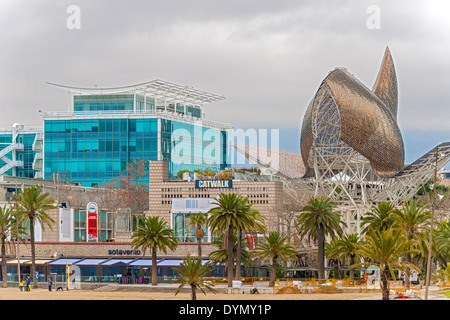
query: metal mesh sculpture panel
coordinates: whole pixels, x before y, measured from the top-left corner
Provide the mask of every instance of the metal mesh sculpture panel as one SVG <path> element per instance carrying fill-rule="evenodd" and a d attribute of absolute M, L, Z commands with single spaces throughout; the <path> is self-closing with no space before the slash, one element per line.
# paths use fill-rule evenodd
<path fill-rule="evenodd" d="M 372 90 L 375 94 L 388 108 L 391 112 L 395 119 L 397 117 L 398 103 L 398 94 L 397 79 L 394 65 L 392 57 L 389 48 L 386 49 L 380 70 Z"/>
<path fill-rule="evenodd" d="M 372 91 L 365 86 L 346 70 L 342 69 L 335 69 L 324 79 L 305 115 L 302 128 L 301 151 L 305 167 L 310 168 L 313 160 L 310 151 L 317 144 L 323 148 L 323 135 L 327 133 L 334 142 L 330 146 L 329 152 L 343 153 L 336 145 L 336 139 L 340 139 L 342 147 L 350 147 L 369 160 L 373 169 L 378 175 L 386 177 L 396 175 L 404 166 L 404 147 L 402 137 L 395 118 L 397 107 L 397 84 L 392 60 L 387 49 L 385 55 L 376 84 L 375 89 L 382 98 L 380 98 Z M 334 118 L 334 129 L 321 133 L 321 126 L 329 126 L 328 109 L 322 107 L 326 104 L 333 100 L 340 116 Z M 388 105 L 382 101 L 387 101 Z"/>

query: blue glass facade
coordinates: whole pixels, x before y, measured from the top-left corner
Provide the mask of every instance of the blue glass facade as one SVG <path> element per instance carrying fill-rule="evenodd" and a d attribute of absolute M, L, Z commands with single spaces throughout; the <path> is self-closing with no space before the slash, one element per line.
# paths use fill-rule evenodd
<path fill-rule="evenodd" d="M 169 177 L 176 180 L 178 171 L 186 169 L 192 172 L 196 169 L 204 170 L 208 168 L 213 171 L 222 170 L 228 166 L 229 161 L 227 151 L 227 132 L 212 128 L 204 127 L 176 121 L 161 119 L 161 146 L 162 160 L 169 161 Z"/>
<path fill-rule="evenodd" d="M 126 94 L 122 95 L 79 95 L 73 97 L 74 113 L 89 112 L 106 112 L 110 111 L 116 113 L 129 113 L 134 111 L 134 102 L 136 102 L 136 110 L 141 111 L 145 110 L 149 111 L 155 109 L 155 101 L 150 97 L 145 97 L 140 95 Z"/>
<path fill-rule="evenodd" d="M 52 180 L 55 174 L 59 174 L 62 180 L 78 182 L 87 187 L 100 186 L 105 182 L 110 182 L 119 177 L 126 169 L 127 165 L 135 160 L 158 160 L 158 118 L 128 119 L 90 119 L 74 118 L 65 120 L 46 120 L 44 138 L 44 179 Z M 169 161 L 169 177 L 177 179 L 177 172 L 184 169 L 191 170 L 208 168 L 214 171 L 225 169 L 228 163 L 226 149 L 226 132 L 175 121 L 161 119 L 161 150 L 162 160 Z M 148 177 L 143 181 L 148 183 Z"/>
<path fill-rule="evenodd" d="M 157 160 L 157 119 L 75 119 L 66 120 L 45 120 L 44 149 L 44 179 L 52 179 L 54 173 L 59 173 L 62 179 L 80 183 L 84 186 L 100 186 L 105 182 L 111 181 L 119 176 L 133 160 Z"/>

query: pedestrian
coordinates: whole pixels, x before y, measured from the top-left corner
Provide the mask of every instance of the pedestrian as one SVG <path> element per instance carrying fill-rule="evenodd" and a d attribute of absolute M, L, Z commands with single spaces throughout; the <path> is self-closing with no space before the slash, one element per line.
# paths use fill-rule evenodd
<path fill-rule="evenodd" d="M 25 287 L 25 291 L 29 291 L 29 279 L 30 278 L 26 277 L 24 283 Z"/>
<path fill-rule="evenodd" d="M 50 275 L 48 278 L 48 288 L 51 293 L 52 290 L 52 278 Z"/>
<path fill-rule="evenodd" d="M 28 276 L 27 279 L 27 291 L 31 291 L 31 280 Z"/>
<path fill-rule="evenodd" d="M 23 291 L 24 282 L 23 278 L 22 278 L 19 284 L 19 287 L 20 291 Z"/>

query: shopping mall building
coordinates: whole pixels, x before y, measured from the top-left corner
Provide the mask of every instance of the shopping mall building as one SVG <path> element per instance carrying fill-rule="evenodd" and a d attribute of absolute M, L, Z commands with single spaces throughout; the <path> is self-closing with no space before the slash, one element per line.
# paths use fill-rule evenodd
<path fill-rule="evenodd" d="M 149 202 L 145 216 L 163 216 L 179 241 L 176 250 L 158 254 L 158 273 L 161 277 L 173 275 L 172 267 L 178 266 L 182 257 L 197 255 L 197 241 L 194 236 L 194 228 L 188 224 L 190 214 L 209 211 L 219 193 L 235 192 L 246 196 L 263 215 L 269 230 L 277 230 L 283 206 L 283 182 L 259 179 L 254 175 L 236 174 L 231 168 L 231 126 L 206 119 L 204 105 L 218 102 L 225 97 L 155 79 L 145 84 L 116 88 L 78 88 L 54 85 L 69 92 L 70 100 L 67 112 L 41 112 L 44 127 L 31 129 L 17 124 L 0 132 L 0 162 L 1 167 L 0 196 L 4 205 L 25 187 L 39 184 L 58 202 L 58 207 L 48 213 L 55 222 L 52 228 L 35 225 L 38 278 L 44 282 L 48 275 L 66 274 L 65 265 L 77 267 L 84 279 L 102 279 L 106 281 L 137 281 L 137 274 L 149 276 L 151 267 L 149 251 L 145 257 L 142 251 L 131 248 L 132 223 L 116 213 L 110 202 L 99 196 L 105 183 L 114 183 L 125 172 L 129 163 L 142 160 L 149 161 L 148 171 L 142 178 L 142 182 L 148 184 Z M 31 274 L 31 244 L 11 241 L 7 251 L 7 266 L 8 280 L 12 281 L 17 278 L 20 264 L 20 275 Z M 204 260 L 217 247 L 211 245 L 212 240 L 210 231 L 205 227 L 205 236 L 202 243 Z M 89 220 L 91 203 L 95 203 L 96 222 L 92 229 Z M 213 173 L 202 177 L 195 172 Z M 117 275 L 129 275 L 126 280 Z M 227 179 L 223 178 L 222 172 L 227 172 Z"/>

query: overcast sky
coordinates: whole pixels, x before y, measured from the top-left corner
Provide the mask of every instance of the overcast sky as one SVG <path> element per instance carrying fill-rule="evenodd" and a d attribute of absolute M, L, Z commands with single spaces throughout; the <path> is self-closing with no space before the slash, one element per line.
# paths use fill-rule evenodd
<path fill-rule="evenodd" d="M 450 118 L 448 110 L 450 95 L 450 0 L 407 1 L 375 1 L 225 0 L 103 1 L 97 0 L 43 1 L 0 0 L 0 97 L 1 109 L 0 126 L 11 126 L 15 121 L 31 126 L 43 126 L 38 110 L 67 111 L 68 92 L 46 85 L 46 81 L 75 86 L 92 87 L 115 87 L 159 79 L 226 96 L 226 100 L 206 107 L 208 118 L 230 124 L 236 128 L 280 128 L 281 148 L 297 152 L 301 122 L 307 105 L 325 76 L 336 67 L 345 67 L 371 89 L 375 80 L 386 46 L 390 47 L 396 68 L 399 85 L 399 105 L 398 122 L 404 138 L 407 162 L 411 162 L 441 142 L 450 141 Z M 71 4 L 80 7 L 80 29 L 69 29 L 66 22 L 73 16 L 66 11 Z M 379 21 L 376 15 L 371 6 L 380 9 Z M 379 22 L 379 29 L 373 22 Z"/>

